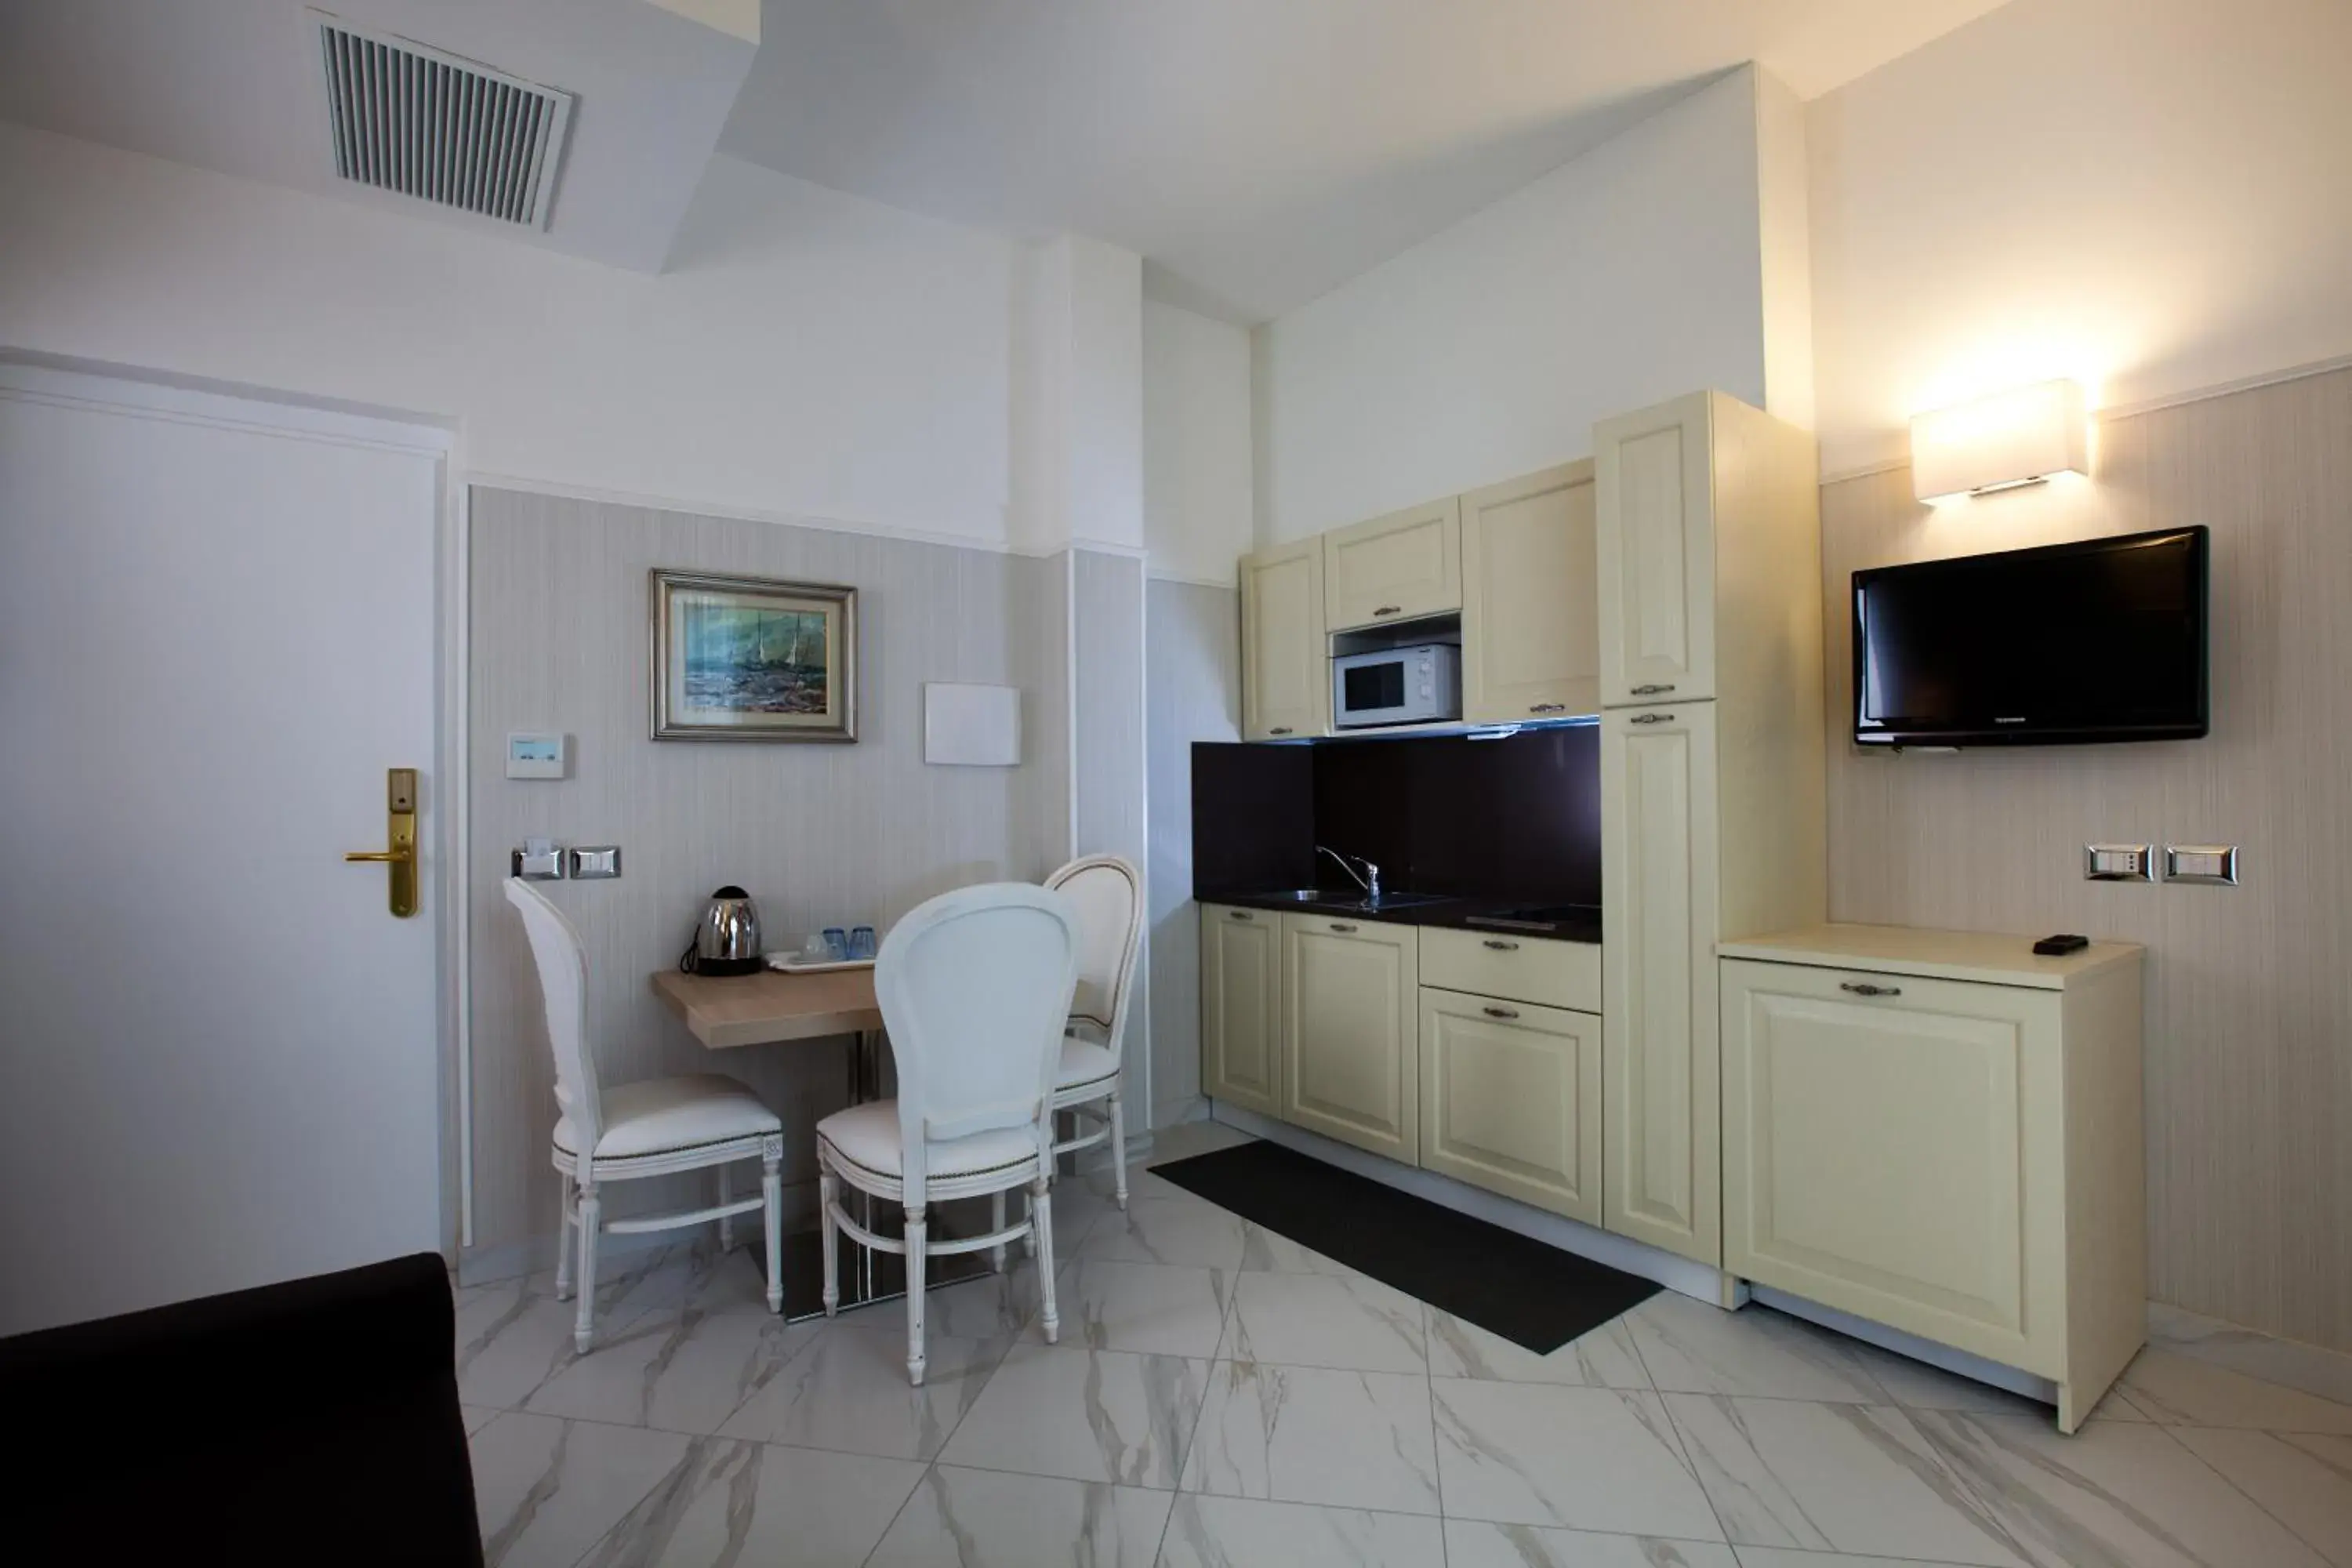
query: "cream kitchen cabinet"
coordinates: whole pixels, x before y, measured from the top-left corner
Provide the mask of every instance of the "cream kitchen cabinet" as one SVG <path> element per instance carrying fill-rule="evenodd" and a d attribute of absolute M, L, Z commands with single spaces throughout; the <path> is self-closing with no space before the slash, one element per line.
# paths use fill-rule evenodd
<path fill-rule="evenodd" d="M 1596 1226 L 1601 1219 L 1601 1019 L 1593 1015 L 1424 986 L 1420 993 L 1420 1163 L 1425 1169 Z"/>
<path fill-rule="evenodd" d="M 1330 731 L 1330 663 L 1325 624 L 1325 552 L 1320 539 L 1312 539 L 1249 555 L 1240 563 L 1243 654 L 1243 731 L 1244 739 L 1258 740 L 1324 735 Z"/>
<path fill-rule="evenodd" d="M 1282 918 L 1281 1118 L 1297 1125 L 1410 1164 L 1418 1158 L 1420 1075 L 1418 1058 L 1416 930 L 1412 926 L 1292 913 Z"/>
<path fill-rule="evenodd" d="M 1203 1091 L 1213 1099 L 1268 1115 L 1282 1113 L 1282 916 L 1265 911 L 1205 904 L 1201 909 L 1202 1064 Z"/>
<path fill-rule="evenodd" d="M 1715 942 L 1718 919 L 1716 707 L 1703 702 L 1603 714 L 1601 728 L 1603 910 L 1602 989 L 1608 1002 L 1604 1050 L 1604 1223 L 1608 1228 L 1713 1265 L 1721 1259 Z"/>
<path fill-rule="evenodd" d="M 1600 703 L 1600 642 L 1593 464 L 1588 459 L 1472 492 L 1462 497 L 1463 716 L 1471 722 L 1497 723 L 1597 712 Z"/>
<path fill-rule="evenodd" d="M 2029 938 L 1831 925 L 1724 947 L 1722 991 L 1725 1268 L 1732 1273 L 2055 1381 L 2061 1427 L 2072 1432 L 2143 1342 L 2145 1295 L 2139 949 L 2103 943 L 2057 961 L 2032 956 Z"/>
<path fill-rule="evenodd" d="M 1600 596 L 1600 686 L 1604 704 L 1702 700 L 1716 696 L 1714 494 L 1711 431 L 1717 394 L 1700 393 L 1642 412 L 1599 422 L 1594 428 L 1597 501 L 1609 521 L 1595 541 L 1599 574 L 1605 586 Z"/>
<path fill-rule="evenodd" d="M 1321 534 L 1324 563 L 1325 626 L 1332 631 L 1459 610 L 1463 607 L 1460 498 L 1448 498 Z"/>

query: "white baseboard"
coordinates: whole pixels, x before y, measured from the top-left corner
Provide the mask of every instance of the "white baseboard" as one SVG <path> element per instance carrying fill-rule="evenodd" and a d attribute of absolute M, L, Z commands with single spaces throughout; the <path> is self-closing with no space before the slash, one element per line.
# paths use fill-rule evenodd
<path fill-rule="evenodd" d="M 1644 1244 L 1478 1189 L 1439 1173 L 1417 1169 L 1240 1108 L 1217 1104 L 1212 1120 L 1311 1156 L 1371 1180 L 1559 1248 L 1648 1279 L 1680 1293 L 1718 1306 L 1738 1305 L 1744 1298 L 1719 1270 Z"/>

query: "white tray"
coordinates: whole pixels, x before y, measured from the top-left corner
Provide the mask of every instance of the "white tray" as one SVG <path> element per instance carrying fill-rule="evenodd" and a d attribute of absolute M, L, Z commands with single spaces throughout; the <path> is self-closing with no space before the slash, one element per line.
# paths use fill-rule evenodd
<path fill-rule="evenodd" d="M 872 959 L 831 961 L 810 961 L 802 952 L 777 951 L 763 955 L 766 964 L 771 968 L 788 973 L 814 973 L 873 968 L 876 961 Z"/>

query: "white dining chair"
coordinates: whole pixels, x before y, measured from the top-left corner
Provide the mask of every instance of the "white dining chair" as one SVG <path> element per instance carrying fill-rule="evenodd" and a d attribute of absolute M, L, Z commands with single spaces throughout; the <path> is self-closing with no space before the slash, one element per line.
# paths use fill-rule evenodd
<path fill-rule="evenodd" d="M 1055 1110 L 1071 1115 L 1074 1136 L 1055 1144 L 1055 1156 L 1109 1142 L 1116 1201 L 1122 1211 L 1129 1205 L 1120 1055 L 1142 931 L 1144 905 L 1141 876 L 1132 863 L 1114 855 L 1094 855 L 1073 860 L 1052 873 L 1044 885 L 1069 896 L 1079 909 L 1079 974 L 1055 1078 Z"/>
<path fill-rule="evenodd" d="M 599 1235 L 660 1231 L 718 1221 L 722 1248 L 731 1245 L 732 1216 L 758 1210 L 764 1212 L 768 1309 L 782 1311 L 782 1121 L 751 1089 L 723 1075 L 699 1074 L 642 1080 L 603 1090 L 584 1031 L 585 961 L 580 936 L 563 913 L 525 880 L 509 879 L 505 894 L 521 915 L 541 983 L 554 1066 L 559 1115 L 552 1135 L 551 1160 L 562 1181 L 556 1288 L 558 1300 L 572 1297 L 576 1237 L 577 1299 L 575 1349 L 584 1354 L 592 1344 Z M 705 1169 L 717 1171 L 718 1202 L 709 1208 L 609 1220 L 603 1218 L 603 1184 Z M 729 1165 L 752 1158 L 762 1162 L 761 1196 L 735 1201 L 729 1192 Z"/>
<path fill-rule="evenodd" d="M 894 925 L 878 953 L 874 983 L 896 1068 L 898 1096 L 836 1110 L 817 1124 L 824 1310 L 832 1317 L 838 1306 L 839 1238 L 905 1258 L 909 1378 L 919 1386 L 925 1375 L 925 1289 L 928 1258 L 990 1249 L 1001 1261 L 1007 1241 L 1033 1237 L 1042 1299 L 1042 1326 L 1047 1343 L 1058 1339 L 1048 1181 L 1052 1160 L 1054 1077 L 1076 973 L 1077 917 L 1066 896 L 1029 884 L 1003 883 L 962 889 L 928 900 Z M 986 1194 L 997 1197 L 997 1227 L 974 1237 L 933 1242 L 928 1230 L 930 1204 Z M 882 1237 L 850 1216 L 841 1199 L 844 1185 L 904 1209 L 904 1239 Z M 1001 1224 L 1003 1193 L 1025 1186 L 1030 1195 L 1029 1215 L 1009 1228 Z"/>

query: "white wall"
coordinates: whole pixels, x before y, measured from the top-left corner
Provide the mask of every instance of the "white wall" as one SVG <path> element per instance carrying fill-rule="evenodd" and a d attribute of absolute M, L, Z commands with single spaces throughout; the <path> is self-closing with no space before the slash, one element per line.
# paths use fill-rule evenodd
<path fill-rule="evenodd" d="M 1812 102 L 1809 111 L 1815 339 L 1824 470 L 1832 474 L 1906 456 L 1906 420 L 1916 410 L 2054 376 L 2084 379 L 2105 405 L 2137 404 L 2352 353 L 2352 177 L 2346 160 L 2352 144 L 2352 5 L 2327 0 L 2018 0 Z"/>
<path fill-rule="evenodd" d="M 645 277 L 477 235 L 0 123 L 0 344 L 424 413 L 461 424 L 463 462 L 478 473 L 692 503 L 704 510 L 834 521 L 950 540 L 1003 542 L 1009 490 L 1008 360 L 1013 258 L 1013 242 L 833 193 L 721 156 L 703 178 L 665 275 Z"/>
<path fill-rule="evenodd" d="M 1759 405 L 1768 403 L 1755 71 L 1738 70 L 1485 210 L 1256 331 L 1258 530 L 1269 542 L 1287 540 L 1587 454 L 1592 421 L 1700 387 L 1716 387 Z"/>
<path fill-rule="evenodd" d="M 1233 584 L 1237 559 L 1254 547 L 1250 338 L 1244 330 L 1166 303 L 1146 300 L 1142 315 L 1144 538 L 1153 575 L 1209 584 Z"/>

